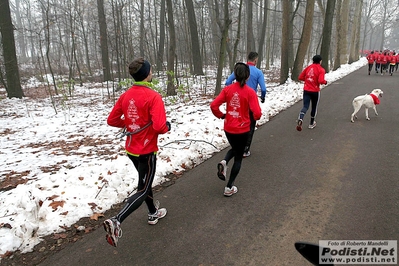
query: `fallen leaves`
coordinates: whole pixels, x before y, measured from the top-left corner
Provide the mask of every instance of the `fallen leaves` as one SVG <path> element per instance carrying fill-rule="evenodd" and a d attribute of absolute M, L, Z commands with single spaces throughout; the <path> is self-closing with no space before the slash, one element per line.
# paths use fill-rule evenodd
<path fill-rule="evenodd" d="M 8 223 L 0 223 L 0 228 L 5 228 L 12 229 L 12 226 Z"/>
<path fill-rule="evenodd" d="M 7 191 L 16 188 L 18 185 L 23 184 L 24 184 L 30 180 L 26 178 L 23 177 L 27 177 L 31 171 L 29 170 L 27 171 L 19 172 L 13 171 L 9 171 L 11 172 L 5 174 L 4 173 L 5 177 L 4 179 L 0 181 L 0 192 L 3 191 Z"/>
<path fill-rule="evenodd" d="M 100 217 L 104 217 L 105 216 L 101 213 L 95 213 L 89 217 L 91 218 L 89 219 L 97 221 Z"/>
<path fill-rule="evenodd" d="M 9 257 L 13 255 L 13 252 L 9 251 L 5 252 L 7 253 L 1 254 L 0 253 L 0 258 L 4 259 L 5 258 Z"/>
<path fill-rule="evenodd" d="M 96 207 L 97 208 L 98 205 L 95 203 L 89 203 L 87 204 L 92 207 L 91 208 L 93 211 Z"/>
<path fill-rule="evenodd" d="M 67 233 L 57 233 L 59 234 L 54 234 L 53 239 L 57 240 L 60 239 L 65 239 L 69 236 L 68 235 Z"/>
<path fill-rule="evenodd" d="M 64 206 L 65 202 L 64 200 L 60 201 L 54 201 L 49 204 L 49 206 L 53 208 L 53 211 L 57 210 L 58 207 L 62 207 L 61 208 Z"/>

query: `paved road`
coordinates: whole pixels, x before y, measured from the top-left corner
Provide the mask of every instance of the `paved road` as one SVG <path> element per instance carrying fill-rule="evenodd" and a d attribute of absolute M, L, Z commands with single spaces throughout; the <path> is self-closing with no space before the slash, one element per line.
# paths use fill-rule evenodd
<path fill-rule="evenodd" d="M 255 132 L 251 157 L 244 160 L 242 169 L 236 181 L 239 192 L 231 198 L 223 197 L 224 183 L 216 177 L 216 165 L 224 156 L 224 151 L 188 172 L 173 185 L 155 195 L 168 210 L 168 215 L 155 226 L 149 226 L 146 222 L 146 209 L 143 205 L 123 223 L 123 236 L 116 249 L 106 244 L 104 232 L 101 228 L 46 260 L 40 265 L 251 265 L 311 265 L 295 251 L 294 242 L 299 240 L 316 243 L 324 239 L 374 240 L 399 239 L 399 167 L 399 85 L 399 72 L 392 76 L 368 75 L 365 67 L 326 87 L 322 92 L 316 128 L 312 130 L 306 128 L 301 132 L 295 131 L 295 120 L 302 105 L 302 101 L 282 112 Z M 377 118 L 371 111 L 371 121 L 365 121 L 363 109 L 357 121 L 350 124 L 351 101 L 356 96 L 371 92 L 377 86 L 384 91 Z M 308 113 L 303 124 L 309 123 Z"/>

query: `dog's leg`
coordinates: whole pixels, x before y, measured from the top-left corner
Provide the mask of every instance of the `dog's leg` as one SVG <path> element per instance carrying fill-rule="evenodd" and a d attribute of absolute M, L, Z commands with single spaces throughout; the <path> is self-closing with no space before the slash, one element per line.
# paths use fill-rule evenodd
<path fill-rule="evenodd" d="M 373 108 L 376 116 L 378 116 L 378 113 L 376 109 L 376 105 L 374 105 Z"/>
<path fill-rule="evenodd" d="M 366 120 L 370 120 L 369 116 L 368 115 L 368 108 L 365 108 L 365 110 Z"/>
<path fill-rule="evenodd" d="M 354 123 L 354 118 L 358 119 L 357 118 L 357 115 L 356 117 L 357 112 L 361 109 L 360 108 L 358 105 L 354 104 L 353 105 L 354 111 L 351 116 L 351 122 Z"/>

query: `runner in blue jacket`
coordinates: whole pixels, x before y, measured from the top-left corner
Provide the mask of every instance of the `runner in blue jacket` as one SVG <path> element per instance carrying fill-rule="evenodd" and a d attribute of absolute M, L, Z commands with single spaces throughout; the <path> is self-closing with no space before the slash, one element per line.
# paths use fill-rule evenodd
<path fill-rule="evenodd" d="M 258 53 L 254 52 L 250 52 L 247 58 L 247 64 L 250 68 L 250 76 L 246 83 L 250 87 L 257 93 L 258 91 L 258 85 L 261 89 L 261 102 L 264 103 L 267 90 L 263 72 L 259 69 L 256 66 L 258 59 Z M 250 127 L 250 131 L 245 148 L 243 157 L 248 157 L 250 154 L 250 148 L 252 140 L 256 125 L 256 121 L 253 117 L 252 111 L 250 113 L 251 124 Z M 235 79 L 234 71 L 226 80 L 225 85 L 231 85 Z"/>

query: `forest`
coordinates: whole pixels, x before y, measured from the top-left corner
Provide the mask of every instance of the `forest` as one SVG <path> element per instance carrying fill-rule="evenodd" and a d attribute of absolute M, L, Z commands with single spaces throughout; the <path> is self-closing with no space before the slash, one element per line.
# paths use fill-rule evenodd
<path fill-rule="evenodd" d="M 8 98 L 24 98 L 23 85 L 31 76 L 43 82 L 49 95 L 57 95 L 60 86 L 66 86 L 72 92 L 74 84 L 88 82 L 114 82 L 116 91 L 121 89 L 126 82 L 131 82 L 127 69 L 128 64 L 136 57 L 144 57 L 152 63 L 153 71 L 166 77 L 165 96 L 175 95 L 180 78 L 187 75 L 198 76 L 216 75 L 215 95 L 219 94 L 224 82 L 224 73 L 231 71 L 236 62 L 245 61 L 248 53 L 253 50 L 259 53 L 258 67 L 265 71 L 275 64 L 280 64 L 279 83 L 283 84 L 290 78 L 296 81 L 300 72 L 315 54 L 320 54 L 323 59 L 322 64 L 326 71 L 338 69 L 340 65 L 354 62 L 370 50 L 399 50 L 398 3 L 388 0 L 197 0 L 69 0 L 65 1 L 45 0 L 0 0 L 0 27 L 1 33 L 0 84 L 5 90 Z M 209 68 L 216 70 L 208 73 Z"/>

